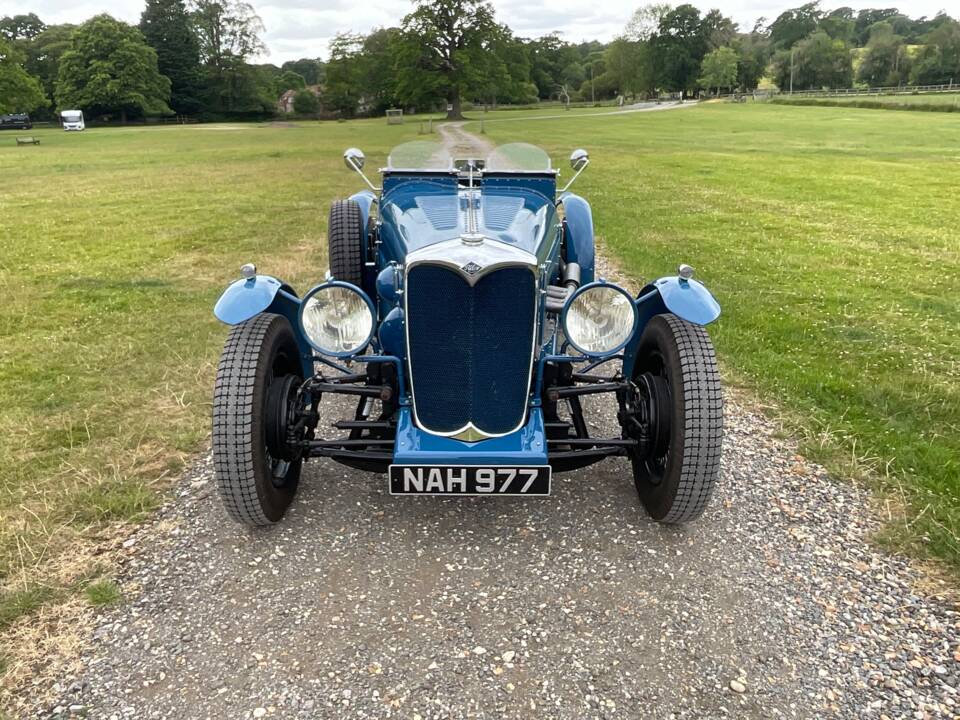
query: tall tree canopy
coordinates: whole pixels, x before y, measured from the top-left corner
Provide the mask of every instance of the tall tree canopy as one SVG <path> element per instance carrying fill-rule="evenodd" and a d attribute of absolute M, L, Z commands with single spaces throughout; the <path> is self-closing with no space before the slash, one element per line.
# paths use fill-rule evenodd
<path fill-rule="evenodd" d="M 260 114 L 272 111 L 275 100 L 272 74 L 248 64 L 247 59 L 265 49 L 260 36 L 264 30 L 263 23 L 250 4 L 237 0 L 191 0 L 191 17 L 198 40 L 207 88 L 205 104 L 208 111 L 217 114 Z"/>
<path fill-rule="evenodd" d="M 24 40 L 28 40 L 40 34 L 47 27 L 35 13 L 28 13 L 0 18 L 0 37 L 9 41 Z"/>
<path fill-rule="evenodd" d="M 9 41 L 0 37 L 0 113 L 23 112 L 31 112 L 48 104 L 40 81 L 27 73 L 23 66 L 26 59 L 25 54 Z"/>
<path fill-rule="evenodd" d="M 61 56 L 70 48 L 72 35 L 76 29 L 75 25 L 67 24 L 47 26 L 43 32 L 33 38 L 26 45 L 26 53 L 27 57 L 25 68 L 30 74 L 38 78 L 42 84 L 46 95 L 52 101 L 54 97 Z"/>
<path fill-rule="evenodd" d="M 169 113 L 170 81 L 158 72 L 156 51 L 148 45 L 139 30 L 104 14 L 96 16 L 81 25 L 72 35 L 70 47 L 61 57 L 56 92 L 57 105 L 62 109 L 79 108 L 93 115 L 119 114 L 124 122 L 130 114 L 145 115 Z"/>
<path fill-rule="evenodd" d="M 200 63 L 199 45 L 183 0 L 147 0 L 145 9 L 141 16 L 140 29 L 148 43 L 157 51 L 158 70 L 171 81 L 170 105 L 176 113 L 195 114 L 202 108 L 202 81 Z"/>
<path fill-rule="evenodd" d="M 489 51 L 495 40 L 502 35 L 503 29 L 496 23 L 492 6 L 479 0 L 415 0 L 418 7 L 404 18 L 402 26 L 406 41 L 402 43 L 402 61 L 398 62 L 400 94 L 407 97 L 423 96 L 416 86 L 429 79 L 430 89 L 445 96 L 449 105 L 448 119 L 462 119 L 462 97 L 497 76 L 504 77 L 505 71 L 502 62 Z"/>

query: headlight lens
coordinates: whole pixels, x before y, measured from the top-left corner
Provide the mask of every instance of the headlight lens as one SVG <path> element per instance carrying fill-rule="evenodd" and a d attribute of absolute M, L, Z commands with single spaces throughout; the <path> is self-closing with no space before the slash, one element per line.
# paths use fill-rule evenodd
<path fill-rule="evenodd" d="M 301 309 L 301 325 L 308 340 L 319 352 L 337 356 L 351 355 L 363 350 L 369 342 L 373 332 L 374 320 L 369 301 L 360 291 L 348 285 L 332 284 L 322 286 L 311 293 L 304 302 Z"/>
<path fill-rule="evenodd" d="M 610 285 L 585 286 L 576 294 L 566 309 L 563 323 L 565 336 L 577 350 L 588 355 L 605 355 L 612 354 L 622 348 L 630 338 L 636 323 L 637 310 L 632 300 L 624 290 Z"/>

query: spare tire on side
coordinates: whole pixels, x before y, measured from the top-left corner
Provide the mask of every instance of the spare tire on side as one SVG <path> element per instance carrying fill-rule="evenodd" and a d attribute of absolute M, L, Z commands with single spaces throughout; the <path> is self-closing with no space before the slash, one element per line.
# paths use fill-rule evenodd
<path fill-rule="evenodd" d="M 354 200 L 337 200 L 332 204 L 329 217 L 328 230 L 329 264 L 330 272 L 334 279 L 360 286 L 363 279 L 364 257 L 364 249 L 366 245 L 366 229 L 363 223 L 360 207 Z"/>

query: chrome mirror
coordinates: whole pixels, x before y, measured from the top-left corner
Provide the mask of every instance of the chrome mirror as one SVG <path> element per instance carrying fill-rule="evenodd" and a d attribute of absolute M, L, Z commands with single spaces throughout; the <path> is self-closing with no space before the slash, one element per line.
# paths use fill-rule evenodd
<path fill-rule="evenodd" d="M 560 192 L 565 192 L 569 189 L 579 176 L 582 171 L 589 165 L 590 161 L 588 152 L 583 149 L 575 149 L 570 157 L 570 165 L 575 174 Z"/>
<path fill-rule="evenodd" d="M 589 162 L 589 155 L 587 151 L 583 149 L 575 149 L 570 157 L 570 165 L 573 170 L 577 172 L 581 171 Z"/>
<path fill-rule="evenodd" d="M 358 173 L 367 185 L 375 192 L 379 192 L 380 188 L 374 185 L 366 176 L 363 172 L 363 168 L 365 163 L 365 155 L 359 148 L 348 148 L 344 153 L 343 157 L 346 167 Z"/>
<path fill-rule="evenodd" d="M 365 162 L 365 155 L 359 148 L 348 148 L 344 153 L 344 161 L 346 166 L 350 169 L 359 172 L 363 169 Z"/>

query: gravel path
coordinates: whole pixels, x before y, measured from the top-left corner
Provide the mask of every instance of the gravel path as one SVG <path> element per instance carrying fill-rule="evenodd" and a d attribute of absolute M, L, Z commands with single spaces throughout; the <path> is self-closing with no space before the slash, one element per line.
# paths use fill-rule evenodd
<path fill-rule="evenodd" d="M 837 482 L 776 438 L 770 423 L 728 397 L 720 488 L 702 520 L 685 527 L 662 527 L 648 520 L 639 505 L 626 460 L 616 459 L 556 478 L 551 498 L 399 498 L 388 496 L 385 479 L 323 461 L 307 466 L 298 498 L 282 524 L 255 532 L 229 522 L 216 497 L 210 459 L 205 457 L 183 478 L 172 501 L 130 539 L 120 581 L 126 601 L 99 617 L 80 675 L 62 678 L 55 703 L 36 706 L 24 716 L 155 719 L 349 718 L 918 718 L 960 718 L 960 613 L 915 590 L 922 577 L 904 562 L 867 545 L 875 526 L 867 494 Z M 616 433 L 612 409 L 593 398 L 586 405 L 594 432 Z M 450 124 L 444 136 L 453 150 L 462 150 L 471 137 Z"/>
<path fill-rule="evenodd" d="M 120 582 L 128 601 L 100 617 L 81 676 L 63 678 L 56 707 L 39 708 L 41 717 L 83 711 L 89 718 L 501 718 L 774 718 L 785 717 L 910 718 L 956 717 L 958 706 L 960 615 L 912 590 L 920 577 L 904 563 L 870 548 L 864 539 L 874 528 L 865 496 L 851 486 L 836 483 L 774 438 L 771 425 L 729 399 L 720 491 L 701 522 L 672 529 L 649 522 L 638 505 L 626 462 L 618 459 L 556 478 L 554 495 L 548 499 L 400 498 L 388 496 L 384 479 L 321 461 L 307 472 L 297 501 L 283 524 L 255 532 L 229 522 L 216 497 L 208 458 L 183 479 L 174 500 L 133 538 Z"/>

